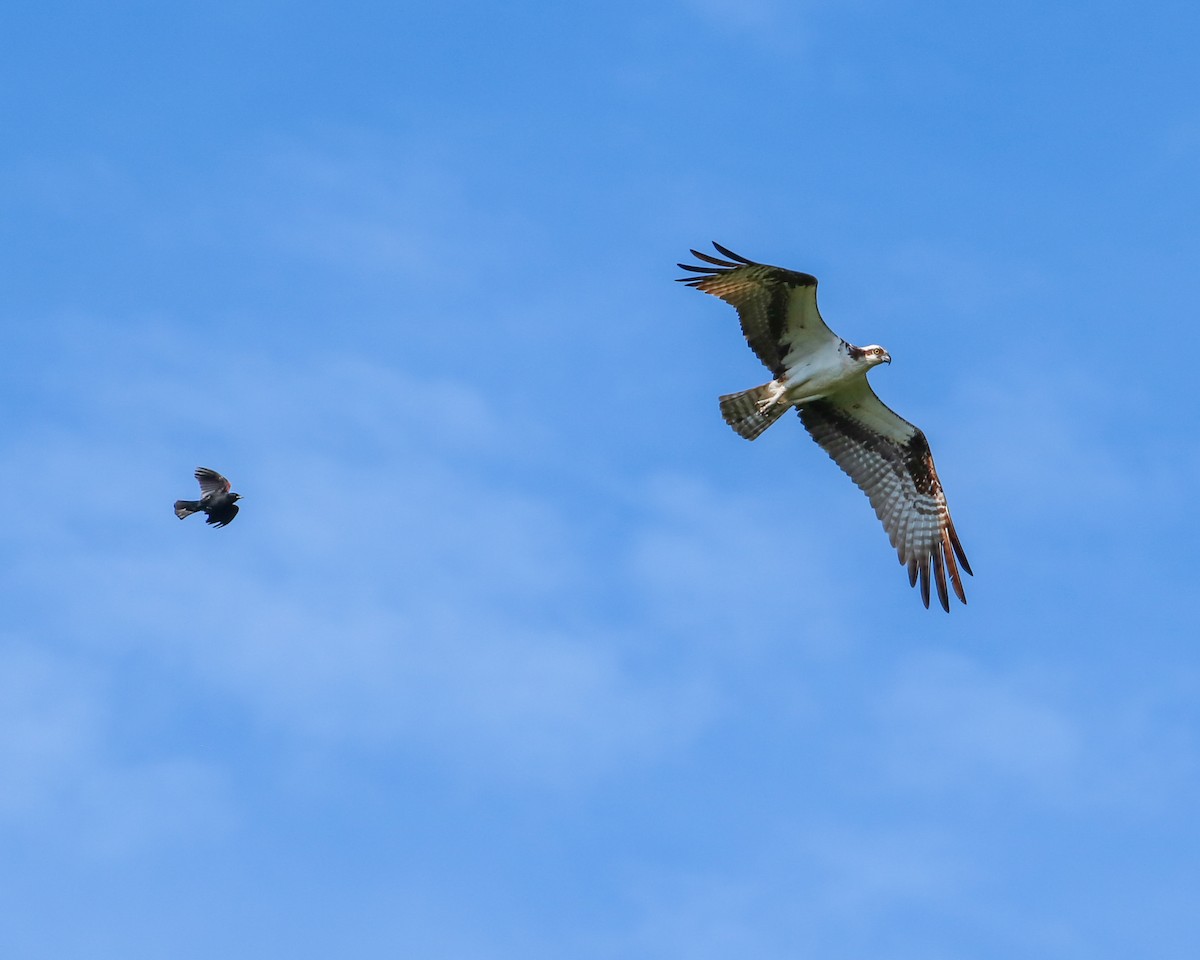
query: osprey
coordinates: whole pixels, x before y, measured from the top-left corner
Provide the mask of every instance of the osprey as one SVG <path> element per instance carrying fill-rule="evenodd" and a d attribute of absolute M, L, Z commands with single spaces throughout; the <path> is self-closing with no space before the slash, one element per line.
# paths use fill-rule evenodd
<path fill-rule="evenodd" d="M 197 501 L 189 501 L 179 500 L 174 503 L 174 510 L 177 517 L 183 519 L 194 513 L 201 512 L 206 513 L 206 523 L 220 528 L 231 522 L 239 511 L 236 501 L 242 499 L 240 494 L 232 493 L 230 481 L 215 471 L 205 467 L 198 467 L 193 474 L 200 485 L 201 499 Z"/>
<path fill-rule="evenodd" d="M 855 347 L 832 332 L 820 316 L 816 301 L 816 277 L 748 260 L 713 242 L 723 260 L 692 249 L 691 253 L 709 266 L 677 265 L 700 276 L 679 277 L 678 281 L 722 299 L 737 309 L 746 341 L 775 378 L 768 384 L 718 398 L 724 420 L 741 436 L 752 441 L 793 406 L 810 434 L 869 498 L 914 586 L 919 581 L 924 606 L 929 607 L 931 565 L 941 606 L 949 613 L 947 579 L 959 601 L 966 603 L 959 567 L 972 573 L 956 533 L 925 435 L 882 403 L 866 380 L 869 369 L 892 359 L 882 346 Z"/>

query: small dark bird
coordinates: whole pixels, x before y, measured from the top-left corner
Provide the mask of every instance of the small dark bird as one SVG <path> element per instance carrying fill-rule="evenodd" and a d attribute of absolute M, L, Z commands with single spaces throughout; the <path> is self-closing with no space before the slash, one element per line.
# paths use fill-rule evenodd
<path fill-rule="evenodd" d="M 177 500 L 174 505 L 176 516 L 183 519 L 197 512 L 205 512 L 207 523 L 221 528 L 231 522 L 239 511 L 236 501 L 241 500 L 241 495 L 231 492 L 231 482 L 215 471 L 204 467 L 198 467 L 195 472 L 195 478 L 200 483 L 201 499 L 197 501 Z"/>

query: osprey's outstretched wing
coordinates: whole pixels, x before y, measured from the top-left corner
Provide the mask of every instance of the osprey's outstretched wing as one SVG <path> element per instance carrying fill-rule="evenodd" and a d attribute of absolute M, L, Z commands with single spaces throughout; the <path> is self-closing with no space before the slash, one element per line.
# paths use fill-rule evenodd
<path fill-rule="evenodd" d="M 231 488 L 230 481 L 215 471 L 204 467 L 198 467 L 195 472 L 195 477 L 199 484 L 202 497 L 211 494 L 221 494 L 228 493 Z"/>
<path fill-rule="evenodd" d="M 693 249 L 691 253 L 710 267 L 679 263 L 678 267 L 701 276 L 678 278 L 680 282 L 718 297 L 736 308 L 744 335 L 751 348 L 777 379 L 785 377 L 785 358 L 792 350 L 805 355 L 842 342 L 822 320 L 816 304 L 816 278 L 811 275 L 753 262 L 714 242 L 713 247 L 727 259 L 723 260 Z"/>
<path fill-rule="evenodd" d="M 908 572 L 911 586 L 919 580 L 922 600 L 929 607 L 931 565 L 940 605 L 949 613 L 947 578 L 957 598 L 966 604 L 959 566 L 969 574 L 973 573 L 955 531 L 925 434 L 884 405 L 864 378 L 822 400 L 801 405 L 797 411 L 807 430 L 849 477 L 866 493 Z"/>

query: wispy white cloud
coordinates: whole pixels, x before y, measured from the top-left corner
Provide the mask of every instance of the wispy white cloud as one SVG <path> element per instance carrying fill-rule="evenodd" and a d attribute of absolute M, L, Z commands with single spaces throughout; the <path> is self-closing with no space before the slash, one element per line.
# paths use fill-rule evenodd
<path fill-rule="evenodd" d="M 9 817 L 29 816 L 63 789 L 63 774 L 97 748 L 97 733 L 103 721 L 104 712 L 94 679 L 86 670 L 44 654 L 9 636 L 0 647 L 0 685 L 0 758 L 6 773 L 6 787 L 0 795 L 0 812 Z"/>
<path fill-rule="evenodd" d="M 1116 696 L 1086 690 L 1079 679 L 1053 676 L 1047 666 L 999 669 L 961 654 L 925 653 L 903 656 L 894 675 L 886 680 L 873 721 L 880 731 L 878 760 L 889 784 L 904 793 L 986 804 L 1002 796 L 1006 804 L 1072 810 L 1082 817 L 1118 809 L 1138 818 L 1163 808 L 1194 773 L 1194 739 L 1188 720 L 1198 681 L 1191 671 L 1185 671 L 1170 682 L 1140 680 Z"/>
<path fill-rule="evenodd" d="M 376 748 L 414 750 L 503 778 L 516 775 L 566 782 L 660 753 L 693 738 L 712 712 L 706 677 L 683 668 L 640 674 L 625 659 L 624 624 L 605 613 L 589 583 L 604 574 L 605 557 L 585 557 L 577 545 L 589 531 L 552 490 L 529 491 L 509 471 L 524 430 L 501 416 L 466 380 L 427 381 L 357 356 L 285 363 L 247 353 L 213 373 L 192 357 L 184 370 L 168 337 L 144 344 L 127 337 L 109 346 L 126 359 L 81 370 L 78 390 L 90 400 L 62 422 L 31 423 L 9 444 L 5 461 L 23 464 L 32 499 L 17 541 L 25 545 L 21 577 L 32 598 L 61 596 L 66 582 L 74 585 L 71 604 L 47 603 L 46 619 L 99 657 L 132 650 L 173 665 L 239 701 L 261 724 L 326 746 L 347 740 Z M 204 464 L 226 471 L 246 498 L 237 524 L 218 532 L 170 516 L 170 501 L 192 491 L 193 441 L 212 421 L 238 425 L 221 438 L 221 456 L 204 454 Z M 136 550 L 124 538 L 130 527 L 138 533 Z M 92 636 L 97 620 L 111 628 Z"/>
<path fill-rule="evenodd" d="M 1045 365 L 1032 371 L 1012 365 L 992 367 L 992 375 L 965 389 L 965 403 L 973 414 L 959 444 L 970 443 L 972 458 L 980 468 L 974 482 L 984 495 L 1020 503 L 1027 516 L 1066 511 L 1094 515 L 1098 508 L 1121 503 L 1136 495 L 1138 475 L 1107 433 L 1107 419 L 1096 414 L 1114 402 L 1106 389 L 1080 368 L 1051 371 Z"/>
<path fill-rule="evenodd" d="M 928 942 L 917 952 L 886 931 L 894 930 L 893 916 L 952 916 L 976 879 L 965 854 L 949 835 L 934 829 L 882 830 L 825 823 L 808 825 L 801 832 L 764 830 L 763 846 L 751 848 L 737 862 L 719 870 L 699 870 L 639 878 L 631 895 L 641 909 L 641 922 L 622 951 L 625 955 L 653 957 L 667 953 L 706 958 L 745 956 L 782 958 L 811 953 L 832 957 L 867 956 L 883 948 L 892 956 L 930 956 Z"/>
<path fill-rule="evenodd" d="M 0 794 L 0 826 L 55 846 L 63 844 L 101 858 L 124 857 L 151 848 L 169 848 L 219 834 L 231 825 L 232 810 L 225 780 L 212 766 L 197 759 L 170 754 L 135 760 L 122 758 L 114 725 L 114 708 L 104 666 L 67 653 L 51 653 L 10 635 L 0 642 L 0 764 L 5 772 L 5 788 Z"/>
<path fill-rule="evenodd" d="M 836 551 L 836 536 L 829 523 L 817 510 L 789 514 L 786 521 L 779 519 L 775 493 L 759 497 L 719 490 L 708 482 L 683 476 L 655 477 L 647 487 L 648 520 L 637 532 L 630 558 L 633 583 L 649 605 L 653 616 L 666 629 L 678 630 L 696 642 L 724 649 L 727 655 L 740 651 L 757 655 L 783 644 L 821 657 L 843 648 L 854 636 L 836 610 L 828 560 Z"/>
<path fill-rule="evenodd" d="M 1022 796 L 1061 796 L 1063 789 L 1076 783 L 1085 742 L 1076 718 L 1027 681 L 990 675 L 962 656 L 945 654 L 915 657 L 903 666 L 879 708 L 878 723 L 887 743 L 886 762 L 890 776 L 905 786 L 936 791 L 985 784 L 1019 783 Z"/>
<path fill-rule="evenodd" d="M 454 173 L 457 148 L 451 143 L 440 144 L 432 137 L 414 141 L 357 137 L 344 131 L 322 150 L 307 143 L 287 142 L 267 145 L 257 160 L 239 174 L 261 182 L 264 192 L 249 211 L 224 210 L 228 217 L 246 217 L 262 241 L 277 251 L 352 274 L 399 274 L 423 288 L 430 282 L 452 284 L 462 259 L 455 245 L 464 222 L 481 228 L 490 215 L 470 204 L 461 181 Z M 492 225 L 498 227 L 503 215 L 494 210 Z"/>
<path fill-rule="evenodd" d="M 723 30 L 732 30 L 764 46 L 790 51 L 793 55 L 804 50 L 810 40 L 806 14 L 811 14 L 814 7 L 813 3 L 791 4 L 773 0 L 754 0 L 741 4 L 724 4 L 716 0 L 683 0 L 683 4 L 704 20 Z"/>
<path fill-rule="evenodd" d="M 568 784 L 609 772 L 616 765 L 645 762 L 693 738 L 709 718 L 709 697 L 702 684 L 684 677 L 636 678 L 602 634 L 579 635 L 563 631 L 538 631 L 466 590 L 457 608 L 443 599 L 423 602 L 406 590 L 399 603 L 369 607 L 327 596 L 315 601 L 291 587 L 277 592 L 251 582 L 227 597 L 228 614 L 193 617 L 189 627 L 171 626 L 172 656 L 207 683 L 235 697 L 261 724 L 320 750 L 353 743 L 368 749 L 417 753 L 494 782 Z"/>

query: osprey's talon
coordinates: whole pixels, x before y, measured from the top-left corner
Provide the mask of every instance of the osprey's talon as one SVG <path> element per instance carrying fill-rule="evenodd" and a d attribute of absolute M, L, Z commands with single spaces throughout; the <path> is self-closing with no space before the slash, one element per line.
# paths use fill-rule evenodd
<path fill-rule="evenodd" d="M 763 399 L 756 402 L 756 406 L 760 414 L 765 414 L 781 400 L 786 393 L 786 389 L 781 384 L 776 384 L 770 395 Z"/>

